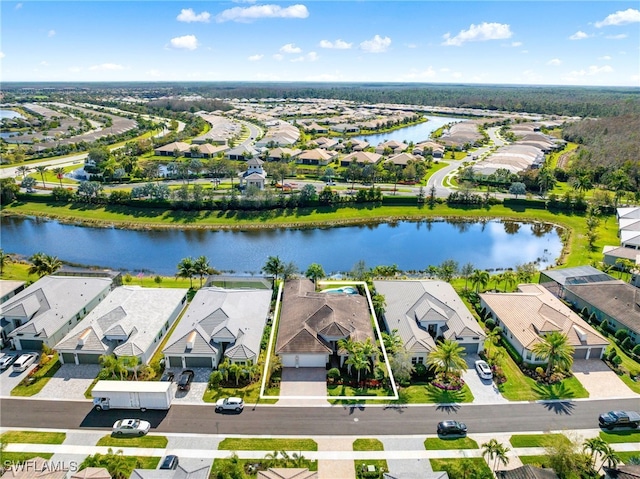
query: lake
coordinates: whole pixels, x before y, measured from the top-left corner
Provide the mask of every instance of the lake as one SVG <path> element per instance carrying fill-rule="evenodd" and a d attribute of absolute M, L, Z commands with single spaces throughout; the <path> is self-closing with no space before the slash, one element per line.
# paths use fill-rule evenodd
<path fill-rule="evenodd" d="M 432 133 L 446 124 L 464 121 L 460 118 L 435 116 L 425 116 L 429 121 L 406 127 L 386 133 L 380 134 L 364 135 L 354 136 L 353 138 L 367 141 L 370 145 L 375 146 L 382 142 L 393 140 L 399 141 L 407 143 L 412 142 L 415 144 L 424 141 L 429 140 Z"/>
<path fill-rule="evenodd" d="M 350 271 L 360 259 L 369 267 L 396 264 L 402 271 L 423 270 L 430 265 L 438 265 L 447 259 L 455 259 L 461 265 L 470 261 L 476 268 L 489 270 L 512 268 L 519 264 L 537 261 L 541 270 L 553 265 L 561 253 L 562 244 L 556 228 L 551 225 L 493 221 L 484 222 L 408 221 L 361 226 L 350 226 L 304 229 L 277 229 L 244 231 L 170 230 L 136 231 L 111 228 L 93 228 L 70 225 L 34 218 L 1 218 L 2 234 L 1 245 L 5 252 L 29 256 L 37 252 L 44 252 L 69 262 L 133 271 L 146 271 L 164 275 L 174 275 L 179 261 L 184 257 L 206 255 L 214 267 L 223 271 L 257 275 L 269 256 L 278 256 L 285 262 L 293 261 L 303 271 L 312 263 L 320 263 L 328 274 Z"/>
<path fill-rule="evenodd" d="M 25 118 L 20 114 L 12 110 L 0 109 L 0 120 L 4 119 L 5 118 Z"/>

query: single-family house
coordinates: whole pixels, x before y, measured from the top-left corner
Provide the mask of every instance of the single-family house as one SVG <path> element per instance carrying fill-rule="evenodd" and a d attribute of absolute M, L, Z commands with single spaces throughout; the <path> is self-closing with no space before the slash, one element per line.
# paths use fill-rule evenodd
<path fill-rule="evenodd" d="M 395 155 L 399 154 L 405 151 L 409 147 L 405 143 L 394 140 L 383 142 L 376 147 L 375 152 L 382 155 L 390 148 L 391 154 Z"/>
<path fill-rule="evenodd" d="M 191 145 L 183 142 L 173 142 L 154 149 L 155 155 L 160 156 L 172 156 L 170 157 L 180 156 L 184 155 L 190 151 Z"/>
<path fill-rule="evenodd" d="M 5 302 L 23 290 L 24 290 L 26 283 L 25 281 L 4 280 L 0 280 L 0 304 Z"/>
<path fill-rule="evenodd" d="M 622 247 L 632 248 L 638 250 L 640 249 L 640 230 L 630 229 L 622 229 L 620 232 L 620 238 Z"/>
<path fill-rule="evenodd" d="M 17 461 L 7 461 L 7 468 L 0 477 L 3 479 L 66 479 L 68 472 L 68 467 L 61 467 L 61 463 L 47 460 L 39 456 L 37 456 L 20 463 Z"/>
<path fill-rule="evenodd" d="M 360 132 L 360 128 L 358 125 L 354 124 L 344 123 L 340 123 L 342 124 L 337 124 L 332 126 L 331 129 L 334 131 L 342 133 L 358 133 Z"/>
<path fill-rule="evenodd" d="M 415 156 L 409 153 L 401 153 L 390 157 L 384 163 L 390 162 L 399 167 L 404 168 L 411 162 L 415 162 L 417 161 L 422 162 L 425 160 L 420 156 Z"/>
<path fill-rule="evenodd" d="M 266 161 L 274 161 L 289 160 L 293 159 L 303 151 L 299 149 L 294 149 L 281 147 L 277 147 L 269 150 L 266 155 L 265 158 Z"/>
<path fill-rule="evenodd" d="M 438 338 L 456 341 L 469 355 L 483 352 L 486 335 L 451 285 L 443 281 L 419 280 L 381 280 L 374 282 L 375 290 L 385 298 L 384 322 L 388 331 L 397 330 L 405 349 L 410 353 L 413 364 L 425 364 L 427 356 L 436 346 Z"/>
<path fill-rule="evenodd" d="M 106 468 L 102 467 L 87 467 L 73 473 L 68 479 L 112 479 L 110 473 Z"/>
<path fill-rule="evenodd" d="M 331 150 L 336 149 L 337 145 L 339 145 L 339 141 L 333 138 L 321 137 L 319 138 L 309 141 L 309 145 L 326 150 Z"/>
<path fill-rule="evenodd" d="M 240 364 L 257 363 L 262 335 L 268 318 L 272 293 L 270 289 L 226 289 L 215 287 L 206 287 L 198 290 L 185 314 L 167 342 L 163 352 L 168 367 L 201 367 L 214 368 L 227 357 L 232 362 Z"/>
<path fill-rule="evenodd" d="M 40 350 L 43 343 L 52 348 L 79 322 L 108 295 L 112 287 L 112 279 L 103 277 L 86 277 L 44 276 L 0 306 L 0 322 L 2 339 L 5 344 L 10 340 L 14 347 L 19 350 Z"/>
<path fill-rule="evenodd" d="M 164 336 L 186 305 L 187 290 L 180 288 L 146 288 L 135 285 L 115 288 L 112 293 L 93 310 L 82 323 L 75 326 L 54 348 L 59 352 L 61 363 L 80 364 L 97 364 L 99 356 L 113 354 L 117 357 L 128 356 L 137 356 L 142 364 L 148 363 Z"/>
<path fill-rule="evenodd" d="M 210 474 L 211 464 L 210 460 L 208 464 L 204 464 L 200 461 L 195 461 L 183 461 L 179 463 L 176 469 L 134 469 L 128 479 L 208 479 Z"/>
<path fill-rule="evenodd" d="M 252 158 L 247 161 L 247 170 L 243 172 L 237 173 L 240 180 L 240 187 L 248 187 L 255 186 L 260 190 L 264 190 L 267 174 L 263 168 L 264 162 L 257 158 Z"/>
<path fill-rule="evenodd" d="M 359 166 L 364 166 L 367 164 L 374 164 L 378 162 L 382 156 L 376 153 L 370 152 L 359 151 L 347 155 L 340 160 L 341 166 L 347 167 L 355 161 Z"/>
<path fill-rule="evenodd" d="M 328 133 L 329 129 L 325 126 L 321 125 L 316 122 L 314 122 L 306 126 L 305 125 L 305 130 L 312 133 L 313 134 L 324 134 Z"/>
<path fill-rule="evenodd" d="M 345 339 L 361 342 L 369 338 L 375 342 L 375 337 L 371 321 L 371 310 L 366 297 L 356 294 L 317 292 L 314 283 L 307 279 L 296 279 L 285 282 L 282 297 L 282 304 L 277 334 L 276 353 L 280 356 L 283 367 L 325 367 L 329 361 L 343 365 L 349 354 L 338 347 L 338 340 Z"/>
<path fill-rule="evenodd" d="M 499 479 L 558 479 L 558 476 L 553 469 L 534 466 L 529 464 L 527 464 L 513 469 L 496 471 L 496 477 Z"/>
<path fill-rule="evenodd" d="M 558 332 L 567 336 L 568 342 L 574 349 L 573 359 L 601 359 L 605 349 L 609 344 L 608 340 L 541 284 L 521 284 L 515 293 L 480 293 L 480 302 L 485 314 L 495 320 L 497 326 L 501 327 L 503 336 L 521 356 L 526 363 L 541 364 L 546 361 L 537 357 L 533 351 L 535 345 L 541 343 L 545 335 L 552 332 Z"/>
<path fill-rule="evenodd" d="M 444 146 L 432 141 L 425 141 L 427 142 L 422 142 L 415 145 L 412 151 L 414 155 L 426 156 L 430 153 L 434 159 L 438 159 L 443 158 L 445 149 Z"/>
<path fill-rule="evenodd" d="M 267 468 L 269 469 L 257 471 L 257 479 L 318 479 L 318 471 L 311 471 L 307 468 Z"/>
<path fill-rule="evenodd" d="M 615 281 L 617 279 L 600 270 L 589 265 L 568 268 L 541 270 L 539 281 L 544 287 L 560 298 L 564 298 L 564 290 L 567 285 L 576 284 L 597 283 L 611 281 Z"/>
<path fill-rule="evenodd" d="M 325 166 L 335 158 L 336 154 L 335 152 L 331 152 L 318 148 L 310 150 L 306 150 L 299 154 L 296 158 L 296 163 L 307 165 L 314 165 Z"/>
<path fill-rule="evenodd" d="M 193 158 L 214 158 L 219 154 L 228 150 L 228 146 L 224 145 L 215 145 L 207 143 L 201 144 L 195 144 L 191 146 L 189 151 L 184 155 Z"/>
<path fill-rule="evenodd" d="M 240 145 L 240 146 L 230 149 L 225 153 L 226 158 L 230 160 L 245 161 L 251 158 L 258 157 L 259 153 L 256 149 L 250 146 L 244 145 Z"/>
<path fill-rule="evenodd" d="M 605 479 L 640 479 L 640 465 L 636 464 L 619 464 L 612 468 L 610 467 L 603 467 L 605 474 Z"/>

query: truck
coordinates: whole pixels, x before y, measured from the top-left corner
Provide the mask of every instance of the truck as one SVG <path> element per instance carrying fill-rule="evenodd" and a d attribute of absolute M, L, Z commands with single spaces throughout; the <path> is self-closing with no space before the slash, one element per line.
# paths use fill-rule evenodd
<path fill-rule="evenodd" d="M 93 408 L 98 411 L 113 409 L 137 409 L 143 412 L 148 409 L 167 410 L 170 408 L 173 397 L 172 382 L 148 381 L 131 381 L 99 380 L 93 388 L 91 392 L 93 399 Z"/>
<path fill-rule="evenodd" d="M 599 423 L 601 427 L 608 429 L 612 429 L 616 427 L 626 427 L 637 428 L 640 424 L 640 413 L 633 411 L 610 411 L 599 416 Z"/>

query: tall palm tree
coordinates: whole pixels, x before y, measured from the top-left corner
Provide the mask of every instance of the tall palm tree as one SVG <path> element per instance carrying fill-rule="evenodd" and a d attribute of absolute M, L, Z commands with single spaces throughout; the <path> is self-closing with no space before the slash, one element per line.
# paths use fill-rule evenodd
<path fill-rule="evenodd" d="M 194 262 L 193 258 L 188 257 L 183 259 L 178 263 L 177 268 L 178 270 L 176 274 L 176 278 L 180 277 L 181 278 L 188 278 L 190 281 L 190 288 L 193 288 L 192 281 L 196 273 L 195 271 Z"/>
<path fill-rule="evenodd" d="M 461 269 L 461 274 L 465 280 L 465 285 L 464 290 L 466 291 L 468 288 L 468 281 L 475 269 L 473 264 L 469 262 L 465 264 L 464 264 Z"/>
<path fill-rule="evenodd" d="M 313 280 L 314 284 L 317 284 L 317 280 L 325 277 L 326 273 L 320 264 L 316 263 L 312 263 L 305 272 L 305 276 L 310 279 Z"/>
<path fill-rule="evenodd" d="M 210 266 L 208 258 L 205 256 L 198 256 L 193 263 L 193 267 L 195 275 L 199 276 L 200 282 L 200 288 L 202 288 L 204 276 L 210 274 L 214 269 Z"/>
<path fill-rule="evenodd" d="M 277 256 L 269 256 L 265 264 L 262 269 L 263 272 L 274 277 L 274 283 L 278 281 L 278 276 L 284 272 L 284 264 L 281 259 Z"/>
<path fill-rule="evenodd" d="M 386 352 L 390 355 L 392 355 L 402 348 L 403 344 L 403 341 L 399 334 L 398 329 L 393 329 L 390 333 L 382 332 L 382 339 Z"/>
<path fill-rule="evenodd" d="M 44 175 L 47 170 L 47 167 L 44 165 L 37 165 L 39 166 L 35 166 L 35 170 L 39 173 L 40 173 L 43 184 L 43 188 L 46 188 Z"/>
<path fill-rule="evenodd" d="M 621 461 L 620 457 L 619 457 L 614 449 L 607 443 L 600 452 L 604 467 L 605 463 L 608 468 L 615 468 Z"/>
<path fill-rule="evenodd" d="M 11 258 L 9 254 L 4 253 L 3 249 L 0 249 L 0 275 L 4 274 L 3 273 L 3 270 L 5 266 L 9 261 L 10 263 Z"/>
<path fill-rule="evenodd" d="M 36 274 L 41 277 L 47 275 L 53 274 L 62 266 L 62 262 L 57 257 L 38 252 L 33 255 L 30 259 L 32 264 L 28 270 L 29 274 Z"/>
<path fill-rule="evenodd" d="M 515 272 L 509 270 L 502 273 L 502 280 L 504 283 L 505 287 L 505 291 L 510 288 L 514 286 L 517 280 L 517 276 Z"/>
<path fill-rule="evenodd" d="M 574 347 L 569 344 L 567 335 L 554 331 L 543 337 L 542 341 L 534 345 L 532 350 L 537 357 L 547 362 L 546 374 L 549 375 L 557 367 L 567 371 L 573 363 L 573 357 Z"/>
<path fill-rule="evenodd" d="M 62 187 L 62 178 L 64 177 L 65 171 L 64 167 L 57 167 L 52 170 L 59 180 L 60 184 L 60 187 Z"/>
<path fill-rule="evenodd" d="M 443 373 L 445 380 L 447 380 L 450 374 L 454 374 L 466 369 L 467 365 L 463 357 L 465 355 L 464 350 L 456 341 L 449 340 L 439 341 L 434 350 L 429 355 L 427 358 L 427 364 L 433 367 L 439 372 Z"/>
<path fill-rule="evenodd" d="M 29 171 L 30 171 L 30 167 L 23 165 L 16 168 L 16 172 L 19 173 L 22 178 L 26 177 Z"/>
<path fill-rule="evenodd" d="M 492 469 L 495 474 L 499 462 L 506 466 L 510 460 L 509 459 L 506 454 L 511 448 L 506 447 L 495 439 L 491 439 L 489 442 L 482 444 L 483 451 L 482 456 L 489 460 L 493 461 L 493 465 Z"/>
<path fill-rule="evenodd" d="M 475 287 L 476 293 L 478 293 L 480 288 L 484 289 L 489 282 L 490 276 L 488 272 L 484 270 L 475 269 L 472 274 L 470 279 L 472 284 L 476 286 Z"/>
<path fill-rule="evenodd" d="M 596 461 L 597 457 L 604 452 L 608 444 L 606 441 L 599 437 L 594 437 L 586 440 L 583 444 L 583 451 L 588 452 L 591 459 L 591 467 L 595 469 Z"/>

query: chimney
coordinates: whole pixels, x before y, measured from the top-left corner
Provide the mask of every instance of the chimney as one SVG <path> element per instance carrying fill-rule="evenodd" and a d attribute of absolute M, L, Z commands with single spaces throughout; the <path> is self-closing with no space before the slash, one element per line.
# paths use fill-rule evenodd
<path fill-rule="evenodd" d="M 190 351 L 191 350 L 192 350 L 194 346 L 195 340 L 197 334 L 196 331 L 192 331 L 189 335 L 187 339 L 187 342 L 186 349 Z"/>
<path fill-rule="evenodd" d="M 87 328 L 87 329 L 83 331 L 83 332 L 78 338 L 77 346 L 84 346 L 85 344 L 85 340 L 89 335 L 91 331 L 91 328 Z"/>

